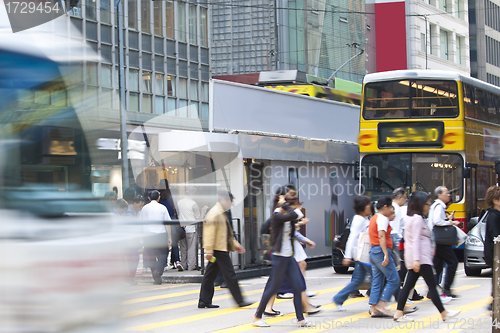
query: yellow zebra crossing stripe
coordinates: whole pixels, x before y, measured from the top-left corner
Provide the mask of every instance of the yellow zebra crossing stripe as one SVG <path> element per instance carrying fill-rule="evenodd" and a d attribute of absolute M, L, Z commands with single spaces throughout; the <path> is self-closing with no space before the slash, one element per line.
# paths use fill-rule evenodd
<path fill-rule="evenodd" d="M 127 330 L 136 331 L 145 331 L 158 328 L 187 323 L 191 323 L 195 321 L 212 318 L 216 316 L 220 316 L 234 313 L 247 310 L 248 309 L 257 308 L 259 302 L 253 303 L 253 305 L 243 308 L 236 307 L 232 308 L 205 312 L 201 314 L 165 321 L 156 323 L 141 325 L 130 328 Z M 340 287 L 330 288 L 318 291 L 318 294 L 331 293 L 342 289 L 344 286 Z M 276 299 L 275 303 L 285 302 L 286 301 L 291 301 L 289 300 Z M 227 295 L 228 298 L 232 296 Z M 264 290 L 260 290 L 261 293 Z M 251 317 L 248 318 L 251 320 Z"/>

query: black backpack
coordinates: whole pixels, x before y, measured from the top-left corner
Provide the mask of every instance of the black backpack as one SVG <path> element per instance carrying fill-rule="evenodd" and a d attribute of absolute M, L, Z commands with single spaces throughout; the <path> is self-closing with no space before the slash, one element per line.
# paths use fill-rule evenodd
<path fill-rule="evenodd" d="M 342 233 L 338 238 L 336 242 L 335 247 L 340 249 L 343 251 L 345 250 L 346 244 L 350 234 L 350 228 L 352 220 L 347 220 L 346 224 Z"/>

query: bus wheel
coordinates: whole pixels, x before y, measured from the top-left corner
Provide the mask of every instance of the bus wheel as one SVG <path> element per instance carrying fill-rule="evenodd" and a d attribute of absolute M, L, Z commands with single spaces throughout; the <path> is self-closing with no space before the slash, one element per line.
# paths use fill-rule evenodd
<path fill-rule="evenodd" d="M 344 266 L 340 266 L 334 265 L 336 266 L 333 266 L 334 271 L 339 274 L 346 274 L 348 271 L 349 267 Z"/>

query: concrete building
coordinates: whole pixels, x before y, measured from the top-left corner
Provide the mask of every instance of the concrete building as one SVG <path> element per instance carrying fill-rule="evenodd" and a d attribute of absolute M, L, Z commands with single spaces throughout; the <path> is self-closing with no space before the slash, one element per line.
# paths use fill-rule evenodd
<path fill-rule="evenodd" d="M 470 45 L 471 76 L 500 87 L 500 61 L 499 57 L 500 51 L 500 1 L 496 0 L 487 0 L 483 1 L 469 0 Z"/>
<path fill-rule="evenodd" d="M 377 0 L 375 4 L 376 44 L 376 72 L 400 69 L 435 69 L 455 71 L 467 76 L 470 72 L 468 6 L 465 0 L 419 0 L 395 1 Z"/>
<path fill-rule="evenodd" d="M 229 75 L 251 73 L 270 70 L 298 69 L 312 75 L 327 79 L 337 69 L 352 57 L 359 54 L 339 71 L 336 77 L 361 83 L 365 72 L 365 56 L 360 51 L 365 49 L 365 27 L 364 2 L 355 0 L 279 0 L 275 1 L 263 0 L 254 1 L 246 0 L 229 2 L 222 0 L 211 1 L 212 43 L 211 47 L 212 61 L 212 74 L 217 75 Z"/>

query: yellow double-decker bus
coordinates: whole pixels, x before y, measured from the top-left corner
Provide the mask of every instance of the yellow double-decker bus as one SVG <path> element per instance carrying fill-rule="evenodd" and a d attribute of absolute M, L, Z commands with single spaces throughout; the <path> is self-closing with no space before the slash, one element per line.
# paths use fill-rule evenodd
<path fill-rule="evenodd" d="M 423 70 L 405 70 L 379 73 L 366 75 L 363 86 L 359 141 L 360 157 L 361 185 L 367 195 L 377 198 L 386 195 L 390 195 L 394 188 L 403 187 L 410 191 L 420 190 L 433 194 L 436 186 L 445 185 L 451 192 L 453 201 L 447 211 L 456 211 L 455 215 L 457 220 L 463 221 L 463 229 L 467 232 L 467 224 L 471 218 L 479 215 L 482 209 L 487 209 L 484 199 L 487 188 L 497 182 L 494 167 L 495 161 L 500 159 L 500 89 L 484 82 L 452 72 Z"/>

